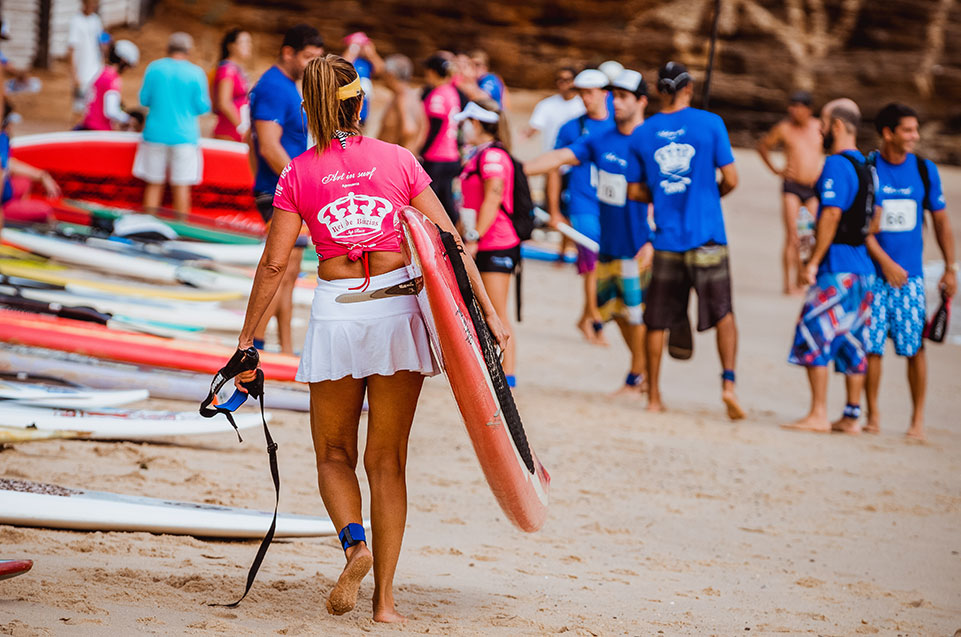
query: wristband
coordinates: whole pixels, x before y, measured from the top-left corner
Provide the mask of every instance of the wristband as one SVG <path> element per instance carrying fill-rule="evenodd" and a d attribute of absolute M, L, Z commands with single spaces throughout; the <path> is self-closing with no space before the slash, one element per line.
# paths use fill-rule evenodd
<path fill-rule="evenodd" d="M 961 270 L 961 265 L 957 262 L 955 262 L 955 263 L 950 266 L 949 266 L 948 270 L 952 272 L 957 273 Z"/>

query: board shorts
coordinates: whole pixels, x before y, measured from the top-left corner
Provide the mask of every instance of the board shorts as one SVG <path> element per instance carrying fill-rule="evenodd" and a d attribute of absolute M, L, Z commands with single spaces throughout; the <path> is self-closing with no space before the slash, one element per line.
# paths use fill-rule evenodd
<path fill-rule="evenodd" d="M 807 367 L 827 366 L 833 360 L 836 372 L 847 375 L 862 374 L 866 372 L 866 347 L 871 316 L 873 276 L 848 273 L 825 273 L 818 276 L 815 284 L 808 289 L 797 325 L 793 344 L 787 362 Z"/>
<path fill-rule="evenodd" d="M 785 179 L 782 185 L 782 193 L 787 194 L 792 194 L 798 197 L 802 204 L 813 198 L 817 198 L 818 194 L 814 186 L 807 186 L 794 181 Z"/>
<path fill-rule="evenodd" d="M 396 296 L 352 303 L 336 302 L 336 296 L 357 291 L 365 283 L 363 278 L 328 280 L 319 279 L 314 295 L 302 354 L 295 380 L 308 383 L 335 380 L 349 376 L 359 379 L 374 375 L 389 376 L 399 371 L 414 371 L 430 377 L 439 373 L 439 366 L 433 355 L 426 327 L 416 297 L 412 295 Z M 405 267 L 370 277 L 369 291 L 400 284 L 411 279 Z"/>
<path fill-rule="evenodd" d="M 177 186 L 191 186 L 199 184 L 202 180 L 203 166 L 202 152 L 199 145 L 190 143 L 170 145 L 145 141 L 141 141 L 137 148 L 132 171 L 134 176 L 150 184 L 169 184 Z"/>
<path fill-rule="evenodd" d="M 459 161 L 447 162 L 425 161 L 421 162 L 425 171 L 431 179 L 430 186 L 440 201 L 452 222 L 456 225 L 459 220 L 460 216 L 455 200 L 453 186 L 453 182 L 461 173 L 462 167 Z"/>
<path fill-rule="evenodd" d="M 651 269 L 641 270 L 637 259 L 618 259 L 603 255 L 598 258 L 597 269 L 597 305 L 602 320 L 606 322 L 616 318 L 622 318 L 632 325 L 643 325 L 644 295 L 651 279 Z"/>
<path fill-rule="evenodd" d="M 883 355 L 888 334 L 893 339 L 897 355 L 910 358 L 915 356 L 922 347 L 924 330 L 926 325 L 926 302 L 923 276 L 909 277 L 902 287 L 896 288 L 890 284 L 881 276 L 876 276 L 872 290 L 871 319 L 868 333 L 867 354 Z"/>
<path fill-rule="evenodd" d="M 686 317 L 691 288 L 696 291 L 698 299 L 698 316 L 697 331 L 704 331 L 714 327 L 720 320 L 733 311 L 729 264 L 729 251 L 726 245 L 708 244 L 685 252 L 672 252 L 655 250 L 650 283 L 645 300 L 644 322 L 650 330 L 661 330 L 670 329 L 681 322 Z"/>
<path fill-rule="evenodd" d="M 259 214 L 264 222 L 268 227 L 274 211 L 273 203 L 274 193 L 256 192 L 255 190 L 254 195 L 255 205 Z M 309 242 L 309 236 L 306 232 L 306 226 L 302 226 L 301 232 L 295 243 L 295 247 L 302 248 L 306 247 Z"/>
<path fill-rule="evenodd" d="M 490 250 L 478 251 L 475 262 L 479 272 L 484 273 L 498 273 L 513 274 L 521 262 L 521 251 L 520 244 L 517 245 L 511 248 L 496 250 Z"/>

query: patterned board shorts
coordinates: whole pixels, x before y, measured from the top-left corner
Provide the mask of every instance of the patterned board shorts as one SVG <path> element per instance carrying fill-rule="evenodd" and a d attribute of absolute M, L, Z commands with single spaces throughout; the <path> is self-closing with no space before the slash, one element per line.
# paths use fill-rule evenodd
<path fill-rule="evenodd" d="M 826 366 L 833 360 L 837 372 L 844 374 L 863 374 L 866 370 L 866 346 L 871 315 L 873 275 L 861 275 L 849 273 L 829 273 L 818 275 L 816 283 L 808 290 L 796 329 L 794 341 L 788 360 L 791 363 L 807 367 Z"/>
<path fill-rule="evenodd" d="M 894 342 L 897 355 L 911 358 L 916 355 L 922 346 L 924 329 L 926 324 L 926 303 L 923 277 L 910 277 L 902 287 L 896 288 L 891 285 L 882 277 L 877 276 L 872 290 L 873 296 L 867 350 L 869 354 L 883 355 L 887 338 L 889 334 Z"/>
<path fill-rule="evenodd" d="M 632 325 L 643 325 L 644 295 L 650 281 L 651 268 L 641 271 L 637 259 L 616 259 L 601 255 L 597 265 L 597 303 L 602 320 L 606 322 L 616 318 L 622 318 Z"/>

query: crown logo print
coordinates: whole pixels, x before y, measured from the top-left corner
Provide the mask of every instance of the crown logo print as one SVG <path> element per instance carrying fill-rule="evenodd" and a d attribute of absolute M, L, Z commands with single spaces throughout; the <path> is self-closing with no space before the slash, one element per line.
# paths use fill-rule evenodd
<path fill-rule="evenodd" d="M 318 218 L 319 222 L 327 227 L 333 238 L 344 238 L 355 239 L 380 232 L 384 220 L 393 210 L 393 205 L 386 199 L 378 197 L 351 192 L 346 195 L 330 203 L 318 212 Z"/>
<path fill-rule="evenodd" d="M 654 154 L 654 158 L 663 174 L 677 176 L 684 174 L 690 171 L 690 164 L 696 152 L 693 146 L 686 144 L 680 144 L 673 142 L 658 149 Z"/>

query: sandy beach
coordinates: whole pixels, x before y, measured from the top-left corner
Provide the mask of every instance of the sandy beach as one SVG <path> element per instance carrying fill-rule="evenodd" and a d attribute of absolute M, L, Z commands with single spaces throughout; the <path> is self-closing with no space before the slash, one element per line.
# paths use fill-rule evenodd
<path fill-rule="evenodd" d="M 612 325 L 606 329 L 611 348 L 587 345 L 573 326 L 580 308 L 580 282 L 572 268 L 528 261 L 525 271 L 524 321 L 517 326 L 519 386 L 515 394 L 532 444 L 553 477 L 551 512 L 542 532 L 526 536 L 507 523 L 488 490 L 443 376 L 427 381 L 414 423 L 408 470 L 410 506 L 407 535 L 396 578 L 397 609 L 411 618 L 406 628 L 375 625 L 369 617 L 370 577 L 357 608 L 345 617 L 328 616 L 323 602 L 344 561 L 337 539 L 276 541 L 247 600 L 237 609 L 207 607 L 208 602 L 232 602 L 239 594 L 257 543 L 138 533 L 69 532 L 0 526 L 2 557 L 35 559 L 30 574 L 0 583 L 0 634 L 19 636 L 133 634 L 342 635 L 409 633 L 455 635 L 659 635 L 809 634 L 953 635 L 961 623 L 961 347 L 929 346 L 928 443 L 905 441 L 910 404 L 902 361 L 889 354 L 882 389 L 882 434 L 856 437 L 791 433 L 777 427 L 804 414 L 809 397 L 803 370 L 785 362 L 801 300 L 779 295 L 781 229 L 775 177 L 767 173 L 753 151 L 736 151 L 742 185 L 724 201 L 733 265 L 735 311 L 741 336 L 738 368 L 739 394 L 749 418 L 734 425 L 724 417 L 713 332 L 697 335 L 692 361 L 665 360 L 662 379 L 668 413 L 650 415 L 642 403 L 607 396 L 622 382 L 628 355 Z M 250 430 L 241 446 L 232 434 L 173 438 L 161 444 L 75 441 L 36 442 L 0 448 L 0 475 L 121 493 L 266 509 L 274 503 L 261 431 Z M 322 515 L 306 415 L 277 411 L 271 428 L 280 446 L 281 511 Z M 961 169 L 942 170 L 956 237 L 961 238 Z M 830 411 L 841 413 L 843 382 L 831 378 Z M 151 400 L 148 407 L 193 410 L 196 404 Z M 927 259 L 938 257 L 929 228 Z"/>

